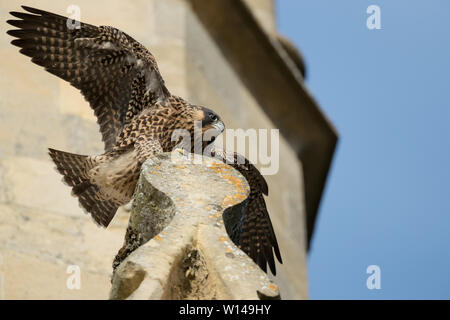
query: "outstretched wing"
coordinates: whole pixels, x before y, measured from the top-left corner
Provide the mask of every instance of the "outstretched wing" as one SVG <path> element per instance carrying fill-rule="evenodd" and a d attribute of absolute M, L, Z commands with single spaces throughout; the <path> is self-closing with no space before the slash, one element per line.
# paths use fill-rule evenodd
<path fill-rule="evenodd" d="M 250 187 L 250 193 L 246 210 L 240 230 L 240 235 L 237 240 L 237 245 L 258 264 L 263 271 L 267 272 L 267 263 L 271 271 L 275 276 L 276 272 L 274 257 L 274 253 L 281 264 L 282 260 L 277 241 L 265 202 L 264 195 L 268 195 L 268 187 L 264 178 L 255 166 L 250 163 L 248 159 L 237 153 L 228 153 L 219 149 L 214 149 L 211 155 L 225 162 L 240 172 L 246 179 Z"/>
<path fill-rule="evenodd" d="M 156 101 L 165 100 L 170 95 L 159 72 L 155 59 L 145 47 L 123 32 L 112 27 L 104 26 L 99 27 L 69 19 L 65 17 L 30 7 L 22 6 L 29 13 L 17 12 L 9 13 L 20 20 L 7 20 L 9 24 L 20 29 L 6 31 L 10 35 L 17 38 L 11 43 L 21 48 L 21 53 L 32 58 L 32 62 L 43 67 L 49 72 L 67 81 L 72 85 L 80 90 L 94 111 L 107 152 L 114 146 L 116 136 L 126 122 L 130 120 L 134 115 L 140 112 L 142 107 Z"/>

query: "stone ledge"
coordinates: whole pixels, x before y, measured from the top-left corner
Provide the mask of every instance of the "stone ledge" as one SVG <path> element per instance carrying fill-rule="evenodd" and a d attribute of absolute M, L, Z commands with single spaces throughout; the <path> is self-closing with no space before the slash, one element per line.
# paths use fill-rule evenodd
<path fill-rule="evenodd" d="M 250 189 L 244 177 L 231 167 L 215 159 L 204 157 L 202 164 L 194 164 L 182 150 L 177 151 L 158 155 L 144 163 L 132 207 L 132 211 L 124 246 L 119 252 L 115 260 L 110 299 L 273 299 L 280 298 L 278 288 L 257 265 L 229 239 L 222 216 L 235 218 L 242 216 Z"/>

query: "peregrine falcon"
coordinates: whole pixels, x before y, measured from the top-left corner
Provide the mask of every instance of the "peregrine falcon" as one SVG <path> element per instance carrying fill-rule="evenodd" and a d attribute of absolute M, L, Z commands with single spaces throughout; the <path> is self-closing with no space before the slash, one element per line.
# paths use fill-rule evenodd
<path fill-rule="evenodd" d="M 17 29 L 6 32 L 16 38 L 10 43 L 21 48 L 20 52 L 29 57 L 36 64 L 79 89 L 94 111 L 105 146 L 105 152 L 100 155 L 81 155 L 50 149 L 49 153 L 64 180 L 72 189 L 72 194 L 77 196 L 80 204 L 100 226 L 107 227 L 120 206 L 129 202 L 132 198 L 143 162 L 153 154 L 172 151 L 179 141 L 172 141 L 172 135 L 176 129 L 188 129 L 194 146 L 195 139 L 202 139 L 201 144 L 204 149 L 226 128 L 219 116 L 208 108 L 191 104 L 179 97 L 172 95 L 166 87 L 154 57 L 145 47 L 124 32 L 109 26 L 96 26 L 76 21 L 69 24 L 66 17 L 26 6 L 21 6 L 26 12 L 9 12 L 18 19 L 6 21 Z M 232 236 L 232 240 L 266 272 L 268 263 L 273 274 L 276 273 L 274 255 L 282 262 L 275 234 L 267 210 L 264 198 L 268 193 L 267 183 L 261 174 L 249 161 L 238 154 L 215 150 L 212 154 L 222 160 L 243 158 L 230 164 L 248 180 L 251 189 L 244 218 L 238 234 Z M 202 136 L 195 138 L 194 129 L 201 127 Z M 203 142 L 203 134 L 210 130 L 210 138 Z"/>

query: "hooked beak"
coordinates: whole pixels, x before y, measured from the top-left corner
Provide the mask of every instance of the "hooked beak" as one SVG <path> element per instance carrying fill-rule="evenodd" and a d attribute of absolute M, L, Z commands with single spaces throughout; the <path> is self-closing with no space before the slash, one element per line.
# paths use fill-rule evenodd
<path fill-rule="evenodd" d="M 213 126 L 218 132 L 222 133 L 224 131 L 225 127 L 224 123 L 223 122 L 219 120 L 219 121 L 213 124 Z"/>

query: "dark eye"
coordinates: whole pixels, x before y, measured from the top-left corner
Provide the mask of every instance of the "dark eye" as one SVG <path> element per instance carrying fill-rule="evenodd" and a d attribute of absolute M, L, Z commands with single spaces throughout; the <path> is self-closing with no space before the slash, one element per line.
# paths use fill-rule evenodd
<path fill-rule="evenodd" d="M 209 116 L 212 122 L 213 121 L 217 121 L 218 119 L 218 117 L 214 114 L 211 113 Z"/>

